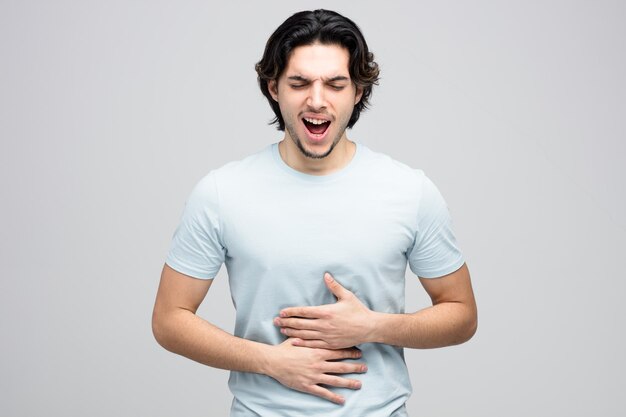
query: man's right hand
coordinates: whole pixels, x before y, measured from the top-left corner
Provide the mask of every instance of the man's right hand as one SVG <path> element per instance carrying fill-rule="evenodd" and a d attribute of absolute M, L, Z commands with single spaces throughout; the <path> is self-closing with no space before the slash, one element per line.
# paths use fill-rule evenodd
<path fill-rule="evenodd" d="M 341 396 L 320 385 L 353 389 L 361 389 L 361 382 L 357 380 L 341 377 L 335 374 L 362 373 L 367 371 L 366 365 L 362 363 L 342 362 L 341 359 L 357 359 L 361 357 L 361 351 L 355 348 L 332 350 L 301 347 L 292 345 L 295 339 L 289 338 L 279 345 L 274 346 L 268 358 L 266 374 L 288 387 L 303 392 L 318 396 L 338 404 L 343 404 L 346 400 Z"/>

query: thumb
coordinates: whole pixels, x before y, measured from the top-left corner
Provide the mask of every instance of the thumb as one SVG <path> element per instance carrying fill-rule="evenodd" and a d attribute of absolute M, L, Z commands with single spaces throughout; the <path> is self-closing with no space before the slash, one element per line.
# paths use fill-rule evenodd
<path fill-rule="evenodd" d="M 324 279 L 325 283 L 328 288 L 338 299 L 342 299 L 346 297 L 351 294 L 349 290 L 346 289 L 342 286 L 334 279 L 330 273 L 326 272 L 324 275 Z"/>

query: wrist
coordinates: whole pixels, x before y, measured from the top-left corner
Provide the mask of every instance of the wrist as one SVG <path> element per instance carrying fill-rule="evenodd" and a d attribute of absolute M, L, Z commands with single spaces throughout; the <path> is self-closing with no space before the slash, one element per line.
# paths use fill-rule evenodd
<path fill-rule="evenodd" d="M 272 345 L 265 344 L 259 343 L 258 368 L 255 373 L 266 375 L 272 377 L 272 372 L 275 368 L 274 364 L 275 362 L 275 354 L 276 346 Z"/>
<path fill-rule="evenodd" d="M 382 331 L 385 325 L 384 320 L 384 315 L 386 314 L 374 311 L 372 311 L 367 321 L 368 328 L 366 333 L 365 342 L 370 343 L 382 343 Z"/>

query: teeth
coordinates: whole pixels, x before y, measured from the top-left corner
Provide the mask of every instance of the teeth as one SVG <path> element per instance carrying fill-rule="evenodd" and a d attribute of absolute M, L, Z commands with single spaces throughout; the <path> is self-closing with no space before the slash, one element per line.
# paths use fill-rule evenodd
<path fill-rule="evenodd" d="M 326 120 L 316 119 L 307 118 L 305 118 L 303 119 L 310 123 L 316 125 L 320 125 L 329 121 Z"/>

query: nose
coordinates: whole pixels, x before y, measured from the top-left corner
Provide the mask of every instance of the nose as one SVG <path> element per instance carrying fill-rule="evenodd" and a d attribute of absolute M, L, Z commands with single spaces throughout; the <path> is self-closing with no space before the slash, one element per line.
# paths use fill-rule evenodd
<path fill-rule="evenodd" d="M 326 107 L 325 100 L 323 84 L 319 81 L 311 84 L 309 91 L 309 95 L 307 99 L 307 104 L 312 110 L 317 111 Z"/>

